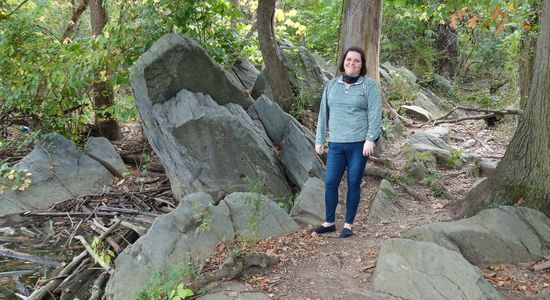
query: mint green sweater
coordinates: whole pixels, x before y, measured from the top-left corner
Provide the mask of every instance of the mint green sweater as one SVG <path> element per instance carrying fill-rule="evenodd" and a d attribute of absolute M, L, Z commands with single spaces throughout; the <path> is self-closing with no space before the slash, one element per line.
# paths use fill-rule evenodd
<path fill-rule="evenodd" d="M 363 76 L 359 78 L 357 82 L 346 88 L 341 76 L 338 76 L 327 83 L 322 96 L 317 124 L 316 139 L 316 144 L 324 144 L 326 139 L 327 131 L 329 131 L 329 142 L 356 142 L 368 140 L 373 142 L 379 137 L 381 124 L 381 105 L 380 90 L 374 80 Z"/>

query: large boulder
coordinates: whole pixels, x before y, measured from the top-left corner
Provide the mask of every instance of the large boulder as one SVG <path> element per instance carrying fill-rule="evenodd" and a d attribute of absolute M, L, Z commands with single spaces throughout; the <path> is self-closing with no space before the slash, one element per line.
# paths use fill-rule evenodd
<path fill-rule="evenodd" d="M 93 194 L 102 192 L 105 185 L 111 184 L 114 177 L 102 164 L 78 149 L 75 143 L 58 134 L 54 133 L 45 137 L 30 153 L 13 167 L 17 170 L 28 170 L 31 174 L 30 179 L 32 183 L 25 191 L 14 191 L 8 190 L 0 196 L 0 217 L 35 209 L 46 209 L 53 205 L 69 199 L 75 198 L 80 195 Z"/>
<path fill-rule="evenodd" d="M 434 243 L 400 239 L 389 239 L 384 242 L 380 252 L 374 277 L 374 286 L 375 290 L 395 296 L 413 300 L 438 299 L 462 299 L 466 300 L 475 299 L 502 299 L 499 293 L 481 275 L 479 269 L 468 262 L 458 253 L 444 248 Z"/>
<path fill-rule="evenodd" d="M 159 272 L 167 274 L 176 266 L 188 263 L 200 263 L 213 253 L 215 245 L 220 241 L 233 239 L 237 236 L 253 234 L 259 238 L 287 233 L 298 228 L 297 224 L 272 201 L 268 198 L 259 194 L 247 193 L 238 193 L 230 194 L 216 205 L 213 198 L 207 193 L 199 192 L 187 195 L 173 212 L 157 218 L 147 233 L 132 245 L 128 246 L 117 258 L 115 262 L 115 272 L 108 283 L 106 290 L 107 299 L 128 300 L 135 299 L 139 291 L 150 279 L 154 273 Z"/>
<path fill-rule="evenodd" d="M 230 210 L 231 220 L 234 230 L 237 235 L 242 235 L 256 239 L 262 239 L 267 237 L 279 235 L 297 230 L 299 227 L 296 222 L 273 201 L 269 197 L 254 193 L 241 193 L 237 192 L 227 196 L 224 200 Z"/>
<path fill-rule="evenodd" d="M 308 179 L 304 185 L 293 206 L 290 215 L 293 219 L 302 224 L 317 225 L 321 223 L 325 220 L 325 208 L 324 197 L 325 193 L 324 182 L 318 178 L 313 177 Z M 340 206 L 336 209 L 339 210 Z"/>
<path fill-rule="evenodd" d="M 245 191 L 246 180 L 252 180 L 264 185 L 274 196 L 287 198 L 291 195 L 290 188 L 282 171 L 274 150 L 263 129 L 259 129 L 243 109 L 248 107 L 254 101 L 244 91 L 237 87 L 240 83 L 232 81 L 230 76 L 211 60 L 204 50 L 192 40 L 175 34 L 169 34 L 164 36 L 142 55 L 131 70 L 131 81 L 145 133 L 153 149 L 163 164 L 169 177 L 175 197 L 179 199 L 189 193 L 200 191 L 216 192 L 222 190 L 226 192 Z"/>
<path fill-rule="evenodd" d="M 292 193 L 278 162 L 272 145 L 256 126 L 244 109 L 238 105 L 231 103 L 221 107 L 208 95 L 183 90 L 175 97 L 162 103 L 138 102 L 146 136 L 164 166 L 169 177 L 175 197 L 179 199 L 187 194 L 198 191 L 216 192 L 222 190 L 226 192 L 245 191 L 247 182 L 251 180 L 266 187 L 270 193 L 283 198 L 289 197 Z"/>
<path fill-rule="evenodd" d="M 526 262 L 550 254 L 550 219 L 540 212 L 533 209 L 507 206 L 485 210 L 473 217 L 457 221 L 424 225 L 404 233 L 401 237 L 416 240 L 433 242 L 450 250 L 459 251 L 469 261 L 474 264 L 485 263 L 518 262 Z"/>
<path fill-rule="evenodd" d="M 114 175 L 118 177 L 122 177 L 129 171 L 120 156 L 116 151 L 114 147 L 109 140 L 104 137 L 90 137 L 85 145 L 84 150 L 86 154 L 102 164 L 106 168 Z"/>
<path fill-rule="evenodd" d="M 276 144 L 280 145 L 281 152 L 280 155 L 282 163 L 290 180 L 297 186 L 301 188 L 310 177 L 324 178 L 324 166 L 320 158 L 314 151 L 314 138 L 313 134 L 290 115 L 286 113 L 274 102 L 265 96 L 261 96 L 248 110 L 249 114 L 257 117 L 263 125 L 270 139 Z"/>
<path fill-rule="evenodd" d="M 255 68 L 249 60 L 245 59 L 237 59 L 234 63 L 229 70 L 231 74 L 233 74 L 236 78 L 241 84 L 243 89 L 247 90 L 252 88 L 260 72 Z"/>
<path fill-rule="evenodd" d="M 178 34 L 171 33 L 163 36 L 157 41 L 141 56 L 132 67 L 130 73 L 130 79 L 137 105 L 142 117 L 149 112 L 145 109 L 149 105 L 166 102 L 175 96 L 180 90 L 185 89 L 192 92 L 209 94 L 218 104 L 236 103 L 246 108 L 252 104 L 253 100 L 242 87 L 241 83 L 237 81 L 210 58 L 205 50 L 193 40 Z"/>

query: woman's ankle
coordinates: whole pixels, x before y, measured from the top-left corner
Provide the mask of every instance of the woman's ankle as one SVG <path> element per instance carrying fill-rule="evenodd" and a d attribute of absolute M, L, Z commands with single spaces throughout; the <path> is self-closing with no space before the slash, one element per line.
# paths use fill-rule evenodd
<path fill-rule="evenodd" d="M 346 223 L 344 224 L 344 228 L 347 228 L 351 230 L 352 228 L 352 224 Z"/>
<path fill-rule="evenodd" d="M 325 222 L 321 225 L 324 227 L 329 227 L 334 225 L 336 223 L 332 222 L 332 223 L 329 222 Z"/>

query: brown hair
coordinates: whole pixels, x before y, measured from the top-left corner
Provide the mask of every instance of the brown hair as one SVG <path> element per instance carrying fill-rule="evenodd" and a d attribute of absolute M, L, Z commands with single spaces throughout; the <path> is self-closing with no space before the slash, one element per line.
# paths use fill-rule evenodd
<path fill-rule="evenodd" d="M 362 76 L 366 75 L 367 72 L 366 63 L 364 50 L 360 47 L 352 46 L 347 49 L 343 54 L 341 58 L 339 66 L 339 70 L 340 72 L 344 72 L 345 71 L 344 66 L 344 62 L 347 55 L 350 51 L 356 52 L 360 54 L 362 63 L 361 69 L 359 75 Z"/>

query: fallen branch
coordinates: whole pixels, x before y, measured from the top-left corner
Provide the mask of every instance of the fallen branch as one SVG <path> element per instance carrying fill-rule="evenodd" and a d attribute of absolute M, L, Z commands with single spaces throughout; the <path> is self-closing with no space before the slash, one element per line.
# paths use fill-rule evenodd
<path fill-rule="evenodd" d="M 92 288 L 91 294 L 89 300 L 99 300 L 103 294 L 105 285 L 109 277 L 108 273 L 104 272 L 94 281 Z"/>
<path fill-rule="evenodd" d="M 114 217 L 118 215 L 117 213 L 105 212 L 90 212 L 92 213 L 86 212 L 58 212 L 38 211 L 28 211 L 24 213 L 23 212 L 22 216 L 27 217 L 37 216 L 48 217 L 69 217 L 67 216 L 76 217 L 83 217 L 87 218 L 91 216 L 110 217 Z"/>
<path fill-rule="evenodd" d="M 6 247 L 0 246 L 0 256 L 3 256 L 26 261 L 32 262 L 43 265 L 51 266 L 55 266 L 59 264 L 59 262 L 54 260 L 40 257 L 25 253 L 5 248 Z"/>
<path fill-rule="evenodd" d="M 66 277 L 73 271 L 88 254 L 87 251 L 83 251 L 81 254 L 73 258 L 72 262 L 67 265 L 57 276 L 54 280 L 52 280 L 45 285 L 40 288 L 36 290 L 31 294 L 27 300 L 38 300 L 42 299 L 47 295 L 49 295 L 49 291 L 55 289 L 63 280 Z M 101 242 L 103 239 L 117 228 L 121 221 L 119 218 L 104 234 L 103 234 L 98 238 Z"/>
<path fill-rule="evenodd" d="M 455 123 L 467 120 L 487 119 L 495 117 L 498 115 L 505 115 L 509 114 L 514 115 L 520 115 L 524 112 L 520 110 L 499 110 L 489 109 L 475 108 L 465 107 L 460 106 L 452 109 L 445 115 L 441 117 L 434 120 L 433 125 L 436 125 L 444 123 Z M 459 109 L 461 110 L 479 112 L 485 113 L 484 115 L 480 115 L 451 120 L 444 120 L 454 112 Z"/>

